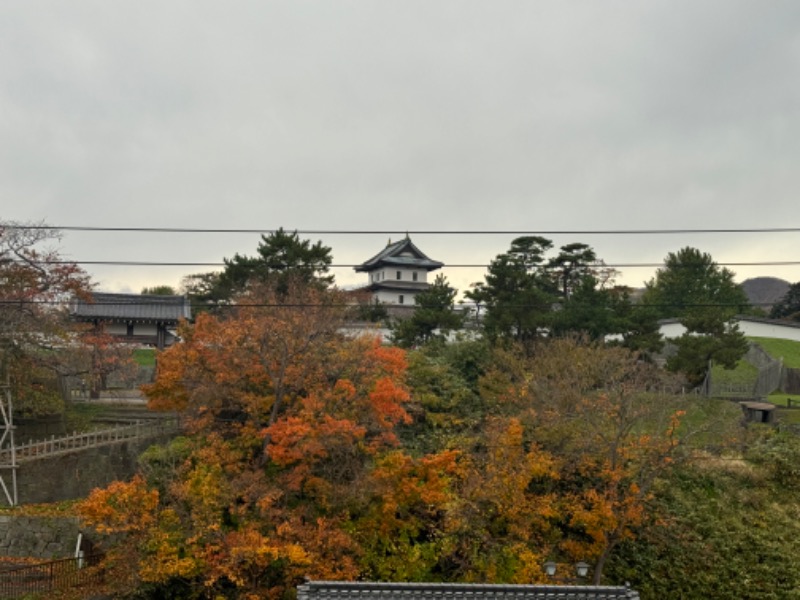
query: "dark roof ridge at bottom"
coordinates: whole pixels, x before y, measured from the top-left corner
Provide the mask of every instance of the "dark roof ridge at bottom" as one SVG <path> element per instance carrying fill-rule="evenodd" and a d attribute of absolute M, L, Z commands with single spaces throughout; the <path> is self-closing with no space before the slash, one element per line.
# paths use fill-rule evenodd
<path fill-rule="evenodd" d="M 362 598 L 371 592 L 382 593 L 400 593 L 406 597 L 416 594 L 420 596 L 460 595 L 492 597 L 494 595 L 539 599 L 556 598 L 588 600 L 622 599 L 635 600 L 639 599 L 639 593 L 625 586 L 554 585 L 520 584 L 488 584 L 454 583 L 355 582 L 335 581 L 309 581 L 297 587 L 302 597 L 324 597 L 328 595 L 339 598 L 347 595 L 351 591 Z"/>

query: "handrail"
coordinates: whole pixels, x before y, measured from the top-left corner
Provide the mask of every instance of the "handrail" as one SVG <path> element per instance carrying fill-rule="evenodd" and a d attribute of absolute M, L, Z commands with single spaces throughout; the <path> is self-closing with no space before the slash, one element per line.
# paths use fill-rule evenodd
<path fill-rule="evenodd" d="M 133 424 L 119 425 L 114 427 L 82 433 L 77 433 L 57 438 L 53 436 L 49 439 L 33 441 L 15 446 L 16 461 L 21 462 L 75 451 L 123 442 L 128 440 L 145 438 L 176 430 L 179 426 L 178 419 L 160 419 L 148 422 L 137 421 Z M 4 464 L 11 460 L 11 448 L 0 449 L 0 464 Z"/>

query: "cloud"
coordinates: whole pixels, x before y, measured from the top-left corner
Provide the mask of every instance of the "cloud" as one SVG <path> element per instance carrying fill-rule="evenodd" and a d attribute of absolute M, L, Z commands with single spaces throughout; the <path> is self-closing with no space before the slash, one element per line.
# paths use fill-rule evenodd
<path fill-rule="evenodd" d="M 639 228 L 729 228 L 797 225 L 799 122 L 800 5 L 786 0 L 757 5 L 739 0 L 626 2 L 457 1 L 242 3 L 78 2 L 4 3 L 0 13 L 0 189 L 5 219 L 46 219 L 53 224 L 385 230 L 587 230 Z M 67 252 L 82 259 L 208 261 L 254 251 L 258 237 L 70 234 L 65 241 Z M 747 256 L 796 258 L 778 236 L 717 237 L 567 236 L 555 244 L 585 240 L 611 262 L 656 261 L 683 245 L 693 245 L 729 260 Z M 419 242 L 432 256 L 449 263 L 485 263 L 508 247 L 510 236 L 430 236 Z M 386 243 L 383 235 L 326 238 L 338 262 L 363 260 Z M 97 268 L 104 285 L 175 283 L 154 270 Z M 463 286 L 481 274 L 454 270 L 450 276 Z M 652 273 L 637 271 L 625 277 L 638 284 Z M 786 268 L 781 276 L 797 281 L 797 269 Z"/>

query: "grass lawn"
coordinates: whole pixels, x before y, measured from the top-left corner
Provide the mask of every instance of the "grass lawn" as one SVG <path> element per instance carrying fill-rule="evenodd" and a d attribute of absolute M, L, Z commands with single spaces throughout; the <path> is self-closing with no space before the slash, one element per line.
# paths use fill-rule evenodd
<path fill-rule="evenodd" d="M 777 391 L 770 394 L 767 400 L 779 407 L 787 407 L 789 404 L 790 399 L 793 406 L 800 407 L 800 395 L 796 394 L 789 394 Z M 780 423 L 797 425 L 800 424 L 800 409 L 793 409 L 784 410 L 778 409 L 778 418 Z"/>
<path fill-rule="evenodd" d="M 768 397 L 768 401 L 778 406 L 788 406 L 788 401 L 791 400 L 793 406 L 797 406 L 800 407 L 800 395 L 796 394 L 789 394 L 779 391 L 775 391 Z"/>
<path fill-rule="evenodd" d="M 758 344 L 771 356 L 776 359 L 783 358 L 783 362 L 786 367 L 793 368 L 800 368 L 800 342 L 789 340 L 770 338 L 753 337 L 748 339 Z"/>
<path fill-rule="evenodd" d="M 679 436 L 685 435 L 689 432 L 694 432 L 687 440 L 689 446 L 701 449 L 711 446 L 723 446 L 736 436 L 741 426 L 742 411 L 738 403 L 727 400 L 688 395 L 684 397 L 678 408 L 686 411 L 680 422 Z"/>
<path fill-rule="evenodd" d="M 64 415 L 66 432 L 85 432 L 99 427 L 93 423 L 96 418 L 100 417 L 110 409 L 105 405 L 88 402 L 74 402 L 68 404 Z"/>
<path fill-rule="evenodd" d="M 712 365 L 712 380 L 715 384 L 734 385 L 753 385 L 758 377 L 758 368 L 744 360 L 739 360 L 735 369 L 726 369 L 718 365 Z"/>
<path fill-rule="evenodd" d="M 156 358 L 156 350 L 151 348 L 139 348 L 134 350 L 133 357 L 138 365 L 149 367 L 155 366 Z"/>
<path fill-rule="evenodd" d="M 778 421 L 783 424 L 790 425 L 796 425 L 800 424 L 800 410 L 790 409 L 782 409 L 778 408 L 777 413 Z"/>

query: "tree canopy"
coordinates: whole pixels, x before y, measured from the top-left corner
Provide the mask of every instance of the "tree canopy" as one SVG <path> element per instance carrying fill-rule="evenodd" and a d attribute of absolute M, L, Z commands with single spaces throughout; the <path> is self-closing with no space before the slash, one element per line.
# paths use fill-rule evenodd
<path fill-rule="evenodd" d="M 67 308 L 72 297 L 77 295 L 87 298 L 91 287 L 88 275 L 74 263 L 62 260 L 57 250 L 51 246 L 60 240 L 60 232 L 41 223 L 0 222 L 0 377 L 10 376 L 11 384 L 17 410 L 26 414 L 59 413 L 63 407 L 56 379 L 58 375 L 86 369 L 86 364 L 77 365 L 76 356 L 69 356 L 55 350 L 71 344 L 81 328 L 70 321 Z"/>
<path fill-rule="evenodd" d="M 549 261 L 548 268 L 563 299 L 568 300 L 574 290 L 578 287 L 586 287 L 586 277 L 593 277 L 593 268 L 596 264 L 597 256 L 591 247 L 582 243 L 572 243 L 562 247 L 560 253 Z"/>
<path fill-rule="evenodd" d="M 773 306 L 770 313 L 771 318 L 792 320 L 795 321 L 800 321 L 800 282 L 796 282 L 790 286 L 787 292 L 780 301 Z"/>
<path fill-rule="evenodd" d="M 292 279 L 287 290 L 293 302 L 268 308 L 247 303 L 225 315 L 200 314 L 194 325 L 184 324 L 184 342 L 163 352 L 154 384 L 145 389 L 152 408 L 182 412 L 194 434 L 176 452 L 179 459 L 174 470 L 151 464 L 149 481 L 137 480 L 96 492 L 84 505 L 84 515 L 102 531 L 127 534 L 127 543 L 118 548 L 117 568 L 133 570 L 138 581 L 159 586 L 180 586 L 185 580 L 219 594 L 230 588 L 254 598 L 291 587 L 305 575 L 334 579 L 356 577 L 359 551 L 368 542 L 355 533 L 373 531 L 372 527 L 352 527 L 354 511 L 365 519 L 382 517 L 362 512 L 373 494 L 390 494 L 407 479 L 439 477 L 447 457 L 422 464 L 395 450 L 397 425 L 411 420 L 405 407 L 410 397 L 404 384 L 405 354 L 399 349 L 382 346 L 373 338 L 345 339 L 338 332 L 343 310 L 339 294 Z M 280 292 L 262 283 L 246 293 L 267 300 Z M 373 464 L 383 476 L 369 476 Z M 391 527 L 409 527 L 404 520 Z"/>
<path fill-rule="evenodd" d="M 484 282 L 476 283 L 466 296 L 480 306 L 484 331 L 490 339 L 509 338 L 519 341 L 531 341 L 539 337 L 549 324 L 549 318 L 558 290 L 544 268 L 547 252 L 552 246 L 552 242 L 542 237 L 530 236 L 514 239 L 508 252 L 499 255 L 490 262 Z"/>
<path fill-rule="evenodd" d="M 179 412 L 185 425 L 183 436 L 144 455 L 140 476 L 94 492 L 79 508 L 87 524 L 108 535 L 110 579 L 155 597 L 286 598 L 303 578 L 420 581 L 545 582 L 544 561 L 591 563 L 593 584 L 605 583 L 607 569 L 620 576 L 619 555 L 645 563 L 668 546 L 672 523 L 677 523 L 683 536 L 674 545 L 693 550 L 700 547 L 689 535 L 690 526 L 703 520 L 663 492 L 699 454 L 710 464 L 729 440 L 740 442 L 738 409 L 724 403 L 725 419 L 717 421 L 712 401 L 676 393 L 684 381 L 641 358 L 637 351 L 603 341 L 608 332 L 620 332 L 626 344 L 649 348 L 659 340 L 654 323 L 679 281 L 692 295 L 681 316 L 695 334 L 681 339 L 677 357 L 714 355 L 721 362 L 738 349 L 730 313 L 709 311 L 739 302 L 730 278 L 705 255 L 689 249 L 676 253 L 648 286 L 648 304 L 633 307 L 627 290 L 613 286 L 591 249 L 581 244 L 565 246 L 555 259 L 546 258 L 552 244 L 543 238 L 521 238 L 494 261 L 485 282 L 471 292 L 484 303 L 496 345 L 487 338 L 444 344 L 424 344 L 412 351 L 341 333 L 346 316 L 342 294 L 298 273 L 248 279 L 235 304 L 182 325 L 182 342 L 161 354 L 155 382 L 144 388 L 151 409 Z M 405 339 L 411 345 L 428 340 L 450 325 L 454 292 L 440 276 L 420 300 Z M 790 454 L 780 456 L 764 474 L 749 473 L 756 485 L 771 478 L 795 482 Z M 701 261 L 709 300 L 678 274 Z M 520 291 L 540 304 L 520 304 L 512 290 Z M 681 512 L 671 515 L 663 503 L 666 496 Z"/>
<path fill-rule="evenodd" d="M 400 320 L 393 325 L 392 332 L 392 340 L 400 346 L 408 348 L 425 343 L 435 338 L 444 339 L 449 332 L 460 329 L 463 325 L 464 315 L 455 311 L 454 303 L 457 291 L 449 285 L 445 277 L 439 274 L 428 288 L 416 295 L 414 310 L 410 318 Z"/>
<path fill-rule="evenodd" d="M 53 344 L 55 339 L 62 339 L 66 332 L 67 301 L 75 294 L 87 296 L 90 288 L 89 276 L 75 264 L 62 260 L 56 250 L 47 246 L 61 239 L 59 232 L 42 224 L 24 224 L 4 221 L 0 226 L 0 332 L 3 342 L 1 350 L 19 350 Z"/>
<path fill-rule="evenodd" d="M 735 283 L 733 272 L 716 264 L 710 254 L 691 247 L 685 247 L 678 251 L 669 253 L 664 260 L 664 266 L 658 269 L 654 278 L 647 283 L 643 301 L 657 309 L 661 318 L 678 318 L 690 331 L 698 333 L 717 333 L 736 315 L 742 313 L 749 305 L 746 295 L 739 285 Z"/>
<path fill-rule="evenodd" d="M 734 273 L 716 264 L 710 255 L 690 247 L 685 247 L 677 252 L 668 254 L 663 266 L 647 284 L 642 302 L 657 312 L 662 318 L 671 317 L 678 318 L 686 329 L 686 333 L 674 342 L 678 346 L 677 354 L 668 359 L 668 367 L 684 373 L 691 384 L 698 385 L 704 380 L 710 360 L 732 369 L 747 350 L 747 342 L 733 319 L 749 306 L 745 293 L 734 281 Z"/>
<path fill-rule="evenodd" d="M 333 276 L 328 273 L 332 262 L 331 249 L 318 241 L 312 244 L 309 240 L 302 240 L 296 232 L 288 232 L 281 228 L 266 235 L 262 235 L 255 256 L 235 254 L 232 258 L 224 258 L 225 268 L 220 272 L 203 273 L 187 277 L 183 284 L 196 307 L 201 310 L 207 306 L 230 303 L 236 296 L 245 292 L 251 284 L 269 283 L 280 297 L 287 295 L 290 285 L 289 280 L 298 280 L 325 288 L 333 283 Z"/>
<path fill-rule="evenodd" d="M 147 286 L 142 289 L 141 294 L 144 295 L 149 295 L 172 296 L 177 295 L 176 290 L 172 286 L 168 285 L 157 285 L 155 286 Z"/>
<path fill-rule="evenodd" d="M 152 408 L 180 412 L 187 421 L 186 435 L 161 452 L 148 453 L 142 477 L 94 492 L 80 507 L 84 518 L 98 531 L 118 536 L 110 558 L 122 582 L 124 572 L 154 593 L 190 598 L 192 587 L 230 598 L 285 594 L 304 577 L 342 579 L 494 581 L 516 583 L 546 580 L 541 566 L 548 557 L 593 561 L 600 582 L 605 559 L 620 541 L 635 537 L 635 528 L 646 522 L 652 480 L 677 458 L 681 402 L 648 393 L 666 384 L 656 371 L 623 348 L 610 349 L 575 339 L 550 340 L 534 361 L 516 348 L 496 348 L 488 360 L 485 345 L 470 342 L 412 355 L 367 337 L 347 338 L 338 332 L 342 309 L 336 293 L 300 284 L 289 289 L 293 302 L 269 308 L 245 303 L 223 315 L 202 314 L 182 331 L 184 342 L 162 353 L 155 383 L 145 389 Z M 254 287 L 249 292 L 262 299 L 276 291 Z"/>
<path fill-rule="evenodd" d="M 607 267 L 590 246 L 582 243 L 572 243 L 561 247 L 557 255 L 548 259 L 547 254 L 552 248 L 552 242 L 538 235 L 514 239 L 508 252 L 498 255 L 491 263 L 484 281 L 476 284 L 465 296 L 476 303 L 479 318 L 484 332 L 490 340 L 509 340 L 530 343 L 545 335 L 583 334 L 598 340 L 614 335 L 620 337 L 626 346 L 640 350 L 652 351 L 659 349 L 660 343 L 655 313 L 634 309 L 628 288 L 614 286 L 616 271 Z"/>

